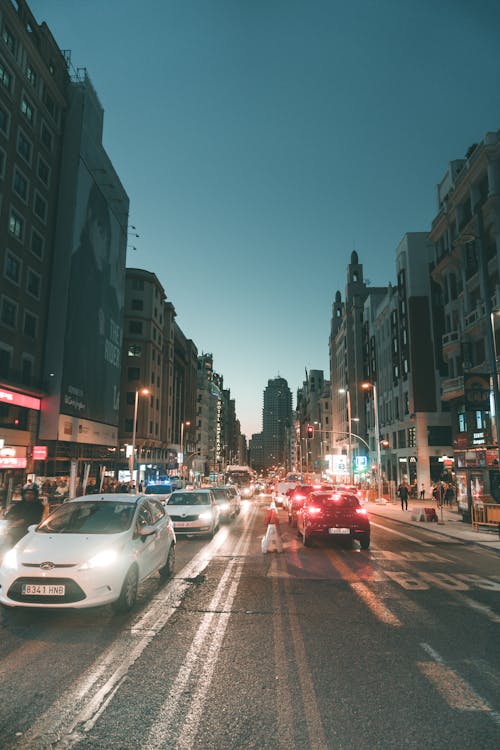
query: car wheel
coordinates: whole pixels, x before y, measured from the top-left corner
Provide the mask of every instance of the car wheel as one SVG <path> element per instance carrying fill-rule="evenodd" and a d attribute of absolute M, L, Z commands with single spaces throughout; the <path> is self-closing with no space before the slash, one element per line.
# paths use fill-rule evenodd
<path fill-rule="evenodd" d="M 305 547 L 312 547 L 313 545 L 313 541 L 311 535 L 308 535 L 304 530 L 303 537 L 303 543 Z"/>
<path fill-rule="evenodd" d="M 159 573 L 162 578 L 166 579 L 170 578 L 173 574 L 175 565 L 175 545 L 172 543 L 170 546 L 165 565 L 159 569 Z"/>
<path fill-rule="evenodd" d="M 129 568 L 122 585 L 120 595 L 117 601 L 113 603 L 113 608 L 116 613 L 125 613 L 129 611 L 134 607 L 137 598 L 138 580 L 138 571 L 135 565 Z"/>
<path fill-rule="evenodd" d="M 364 534 L 363 536 L 359 538 L 360 545 L 362 549 L 368 549 L 370 545 L 370 535 L 368 534 Z"/>

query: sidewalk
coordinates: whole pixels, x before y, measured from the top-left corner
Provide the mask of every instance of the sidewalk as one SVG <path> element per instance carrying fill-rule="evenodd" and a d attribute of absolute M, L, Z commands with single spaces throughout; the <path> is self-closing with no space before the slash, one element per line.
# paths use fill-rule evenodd
<path fill-rule="evenodd" d="M 379 516 L 391 519 L 407 525 L 416 526 L 431 532 L 460 540 L 466 543 L 473 543 L 500 552 L 500 537 L 497 531 L 475 531 L 469 523 L 463 523 L 461 514 L 457 510 L 443 506 L 441 517 L 441 509 L 437 508 L 434 500 L 408 500 L 408 511 L 401 510 L 400 502 L 394 503 L 380 504 L 369 501 L 365 503 L 371 517 Z M 435 508 L 439 519 L 439 523 L 412 520 L 412 515 L 418 517 L 423 507 L 431 507 Z"/>

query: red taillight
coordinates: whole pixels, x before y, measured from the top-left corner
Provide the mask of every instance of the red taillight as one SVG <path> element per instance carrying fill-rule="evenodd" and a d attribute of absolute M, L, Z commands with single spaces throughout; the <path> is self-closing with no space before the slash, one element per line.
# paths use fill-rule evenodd
<path fill-rule="evenodd" d="M 361 508 L 356 508 L 356 513 L 360 514 L 361 515 L 367 515 L 367 512 L 366 508 L 359 507 Z"/>
<path fill-rule="evenodd" d="M 307 508 L 307 512 L 312 515 L 314 515 L 320 513 L 322 509 L 320 507 L 314 506 L 310 506 Z"/>
<path fill-rule="evenodd" d="M 317 490 L 321 489 L 322 485 L 320 484 L 317 484 L 313 485 L 313 487 L 316 491 Z"/>
<path fill-rule="evenodd" d="M 292 498 L 295 500 L 304 500 L 306 499 L 306 495 L 297 494 Z"/>

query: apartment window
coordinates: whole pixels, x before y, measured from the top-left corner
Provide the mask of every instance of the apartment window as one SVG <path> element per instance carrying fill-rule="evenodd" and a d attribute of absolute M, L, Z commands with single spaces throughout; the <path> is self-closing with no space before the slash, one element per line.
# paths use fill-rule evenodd
<path fill-rule="evenodd" d="M 21 100 L 21 112 L 25 117 L 30 124 L 30 125 L 34 125 L 35 115 L 35 111 L 34 107 L 28 98 L 24 94 Z"/>
<path fill-rule="evenodd" d="M 126 394 L 126 404 L 129 405 L 134 405 L 135 403 L 135 392 L 131 391 L 133 392 L 128 391 Z"/>
<path fill-rule="evenodd" d="M 13 191 L 25 202 L 27 201 L 28 191 L 28 181 L 24 175 L 15 167 L 13 179 Z"/>
<path fill-rule="evenodd" d="M 37 273 L 31 269 L 28 269 L 27 280 L 26 288 L 27 292 L 37 299 L 41 298 L 40 297 L 41 285 L 41 276 Z"/>
<path fill-rule="evenodd" d="M 7 47 L 14 56 L 16 52 L 16 39 L 11 31 L 7 25 L 3 25 L 2 38 L 5 43 Z"/>
<path fill-rule="evenodd" d="M 464 433 L 467 432 L 467 421 L 466 414 L 467 413 L 463 412 L 458 414 L 458 428 L 460 433 Z"/>
<path fill-rule="evenodd" d="M 4 273 L 5 277 L 17 285 L 19 285 L 21 276 L 21 262 L 18 257 L 11 252 L 7 250 L 5 260 Z"/>
<path fill-rule="evenodd" d="M 41 221 L 45 223 L 47 218 L 47 202 L 39 193 L 35 191 L 34 204 L 34 212 Z"/>
<path fill-rule="evenodd" d="M 139 299 L 132 299 L 131 304 L 131 309 L 137 311 L 142 311 L 144 307 L 143 302 L 143 300 Z"/>
<path fill-rule="evenodd" d="M 408 430 L 407 438 L 408 442 L 407 447 L 412 448 L 414 448 L 416 444 L 415 438 L 416 432 L 415 427 L 409 427 Z"/>
<path fill-rule="evenodd" d="M 133 279 L 132 282 L 132 289 L 136 291 L 144 291 L 144 280 L 142 279 Z"/>
<path fill-rule="evenodd" d="M 151 377 L 151 382 L 154 386 L 155 379 L 155 375 L 154 372 L 152 372 Z"/>
<path fill-rule="evenodd" d="M 37 173 L 39 178 L 44 184 L 44 185 L 48 186 L 49 182 L 50 174 L 50 168 L 48 164 L 39 156 L 38 161 Z"/>
<path fill-rule="evenodd" d="M 36 339 L 37 327 L 37 317 L 29 312 L 25 310 L 24 317 L 23 332 L 25 336 L 32 339 Z"/>
<path fill-rule="evenodd" d="M 0 346 L 0 376 L 5 377 L 9 377 L 10 373 L 10 365 L 12 353 L 11 350 Z"/>
<path fill-rule="evenodd" d="M 37 74 L 32 66 L 28 61 L 26 68 L 26 77 L 29 82 L 33 87 L 34 88 L 36 88 L 37 82 Z"/>
<path fill-rule="evenodd" d="M 140 376 L 140 369 L 136 367 L 129 367 L 127 370 L 127 377 L 129 381 L 132 381 L 139 380 Z"/>
<path fill-rule="evenodd" d="M 51 132 L 44 122 L 42 123 L 41 130 L 41 141 L 48 151 L 52 150 L 53 141 L 53 137 Z"/>
<path fill-rule="evenodd" d="M 0 131 L 6 136 L 8 136 L 10 118 L 9 114 L 6 109 L 2 106 L 0 106 Z"/>
<path fill-rule="evenodd" d="M 153 434 L 153 423 L 151 420 L 149 423 L 149 434 Z"/>
<path fill-rule="evenodd" d="M 21 379 L 24 384 L 28 385 L 31 383 L 33 375 L 33 359 L 27 355 L 23 355 L 21 362 Z"/>
<path fill-rule="evenodd" d="M 5 166 L 6 156 L 4 150 L 0 148 L 0 178 L 4 178 Z"/>
<path fill-rule="evenodd" d="M 22 241 L 24 236 L 24 219 L 13 209 L 11 209 L 9 219 L 9 232 L 20 241 Z"/>
<path fill-rule="evenodd" d="M 140 345 L 130 344 L 128 348 L 128 356 L 131 357 L 141 357 L 142 355 L 142 348 Z"/>
<path fill-rule="evenodd" d="M 2 299 L 1 310 L 0 314 L 2 323 L 12 328 L 16 327 L 17 311 L 17 304 L 12 300 L 4 296 Z"/>
<path fill-rule="evenodd" d="M 41 235 L 37 231 L 33 229 L 31 237 L 31 250 L 32 254 L 36 256 L 37 258 L 42 259 L 43 255 L 44 241 Z"/>
<path fill-rule="evenodd" d="M 486 424 L 485 415 L 483 411 L 481 411 L 477 410 L 475 413 L 476 429 L 481 430 L 487 429 L 486 428 Z"/>
<path fill-rule="evenodd" d="M 57 112 L 55 103 L 51 95 L 46 87 L 44 87 L 43 101 L 47 110 L 52 118 L 55 120 L 56 118 L 56 112 Z"/>
<path fill-rule="evenodd" d="M 32 157 L 32 144 L 21 129 L 18 134 L 17 146 L 17 150 L 20 155 L 27 163 L 31 165 Z"/>
<path fill-rule="evenodd" d="M 143 330 L 143 325 L 141 321 L 130 321 L 129 324 L 129 332 L 132 334 L 142 334 Z"/>
<path fill-rule="evenodd" d="M 126 419 L 125 422 L 125 427 L 124 431 L 127 433 L 133 433 L 133 419 Z"/>

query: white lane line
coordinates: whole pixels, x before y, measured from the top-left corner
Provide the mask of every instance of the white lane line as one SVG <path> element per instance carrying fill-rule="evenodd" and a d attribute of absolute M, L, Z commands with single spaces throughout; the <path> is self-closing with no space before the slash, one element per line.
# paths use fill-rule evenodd
<path fill-rule="evenodd" d="M 486 617 L 492 622 L 497 624 L 500 623 L 500 615 L 495 612 L 488 606 L 480 603 L 459 592 L 450 592 L 455 599 L 471 609 L 480 613 Z"/>
<path fill-rule="evenodd" d="M 175 746 L 186 750 L 194 744 L 207 693 L 212 681 L 217 661 L 230 615 L 226 613 L 216 612 L 220 602 L 224 599 L 224 603 L 221 609 L 230 610 L 236 595 L 243 567 L 236 565 L 236 560 L 230 559 L 208 607 L 209 611 L 204 616 L 189 650 L 166 699 L 159 711 L 156 722 L 152 727 L 145 742 L 145 747 L 151 750 L 164 748 L 168 740 L 171 746 L 177 725 L 183 728 Z M 250 531 L 248 527 L 237 545 L 234 554 L 246 554 L 250 544 Z M 186 693 L 186 689 L 191 680 L 193 681 L 193 692 Z M 176 720 L 181 710 L 185 720 Z M 213 630 L 213 620 L 217 617 L 218 623 Z M 229 580 L 234 573 L 234 576 L 227 591 Z"/>
<path fill-rule="evenodd" d="M 427 643 L 420 643 L 421 647 L 434 660 L 430 662 L 417 662 L 418 667 L 424 675 L 434 686 L 451 708 L 461 711 L 472 711 L 483 712 L 500 727 L 500 714 L 495 711 L 458 673 L 445 663 L 444 659 Z"/>
<path fill-rule="evenodd" d="M 418 538 L 398 531 L 396 530 L 378 523 L 376 523 L 370 520 L 370 526 L 382 529 L 388 532 L 419 544 L 426 547 L 432 547 L 433 545 Z"/>
<path fill-rule="evenodd" d="M 291 631 L 297 670 L 303 700 L 302 701 L 308 732 L 309 739 L 308 750 L 329 750 L 318 706 L 314 685 L 307 660 L 306 650 L 294 601 L 289 594 L 290 580 L 285 578 L 285 585 L 287 594 L 289 619 Z"/>
<path fill-rule="evenodd" d="M 291 694 L 290 679 L 287 650 L 285 643 L 284 620 L 279 594 L 278 574 L 272 580 L 272 596 L 274 651 L 274 661 L 276 673 L 276 695 L 278 747 L 282 750 L 289 750 L 295 746 L 293 729 L 294 715 Z M 280 569 L 286 569 L 284 561 L 280 560 Z M 272 566 L 276 567 L 278 562 L 277 558 L 273 558 Z"/>
<path fill-rule="evenodd" d="M 219 532 L 211 543 L 197 553 L 166 587 L 160 596 L 150 603 L 132 626 L 126 627 L 115 637 L 119 638 L 100 655 L 98 668 L 93 665 L 57 700 L 36 719 L 36 723 L 23 733 L 23 750 L 51 748 L 70 748 L 82 738 L 77 728 L 93 726 L 100 713 L 101 706 L 108 703 L 108 696 L 115 694 L 117 687 L 131 667 L 176 611 L 179 603 L 190 585 L 189 579 L 198 575 L 205 569 L 213 555 L 225 541 L 225 535 Z M 144 633 L 144 623 L 151 622 Z"/>

